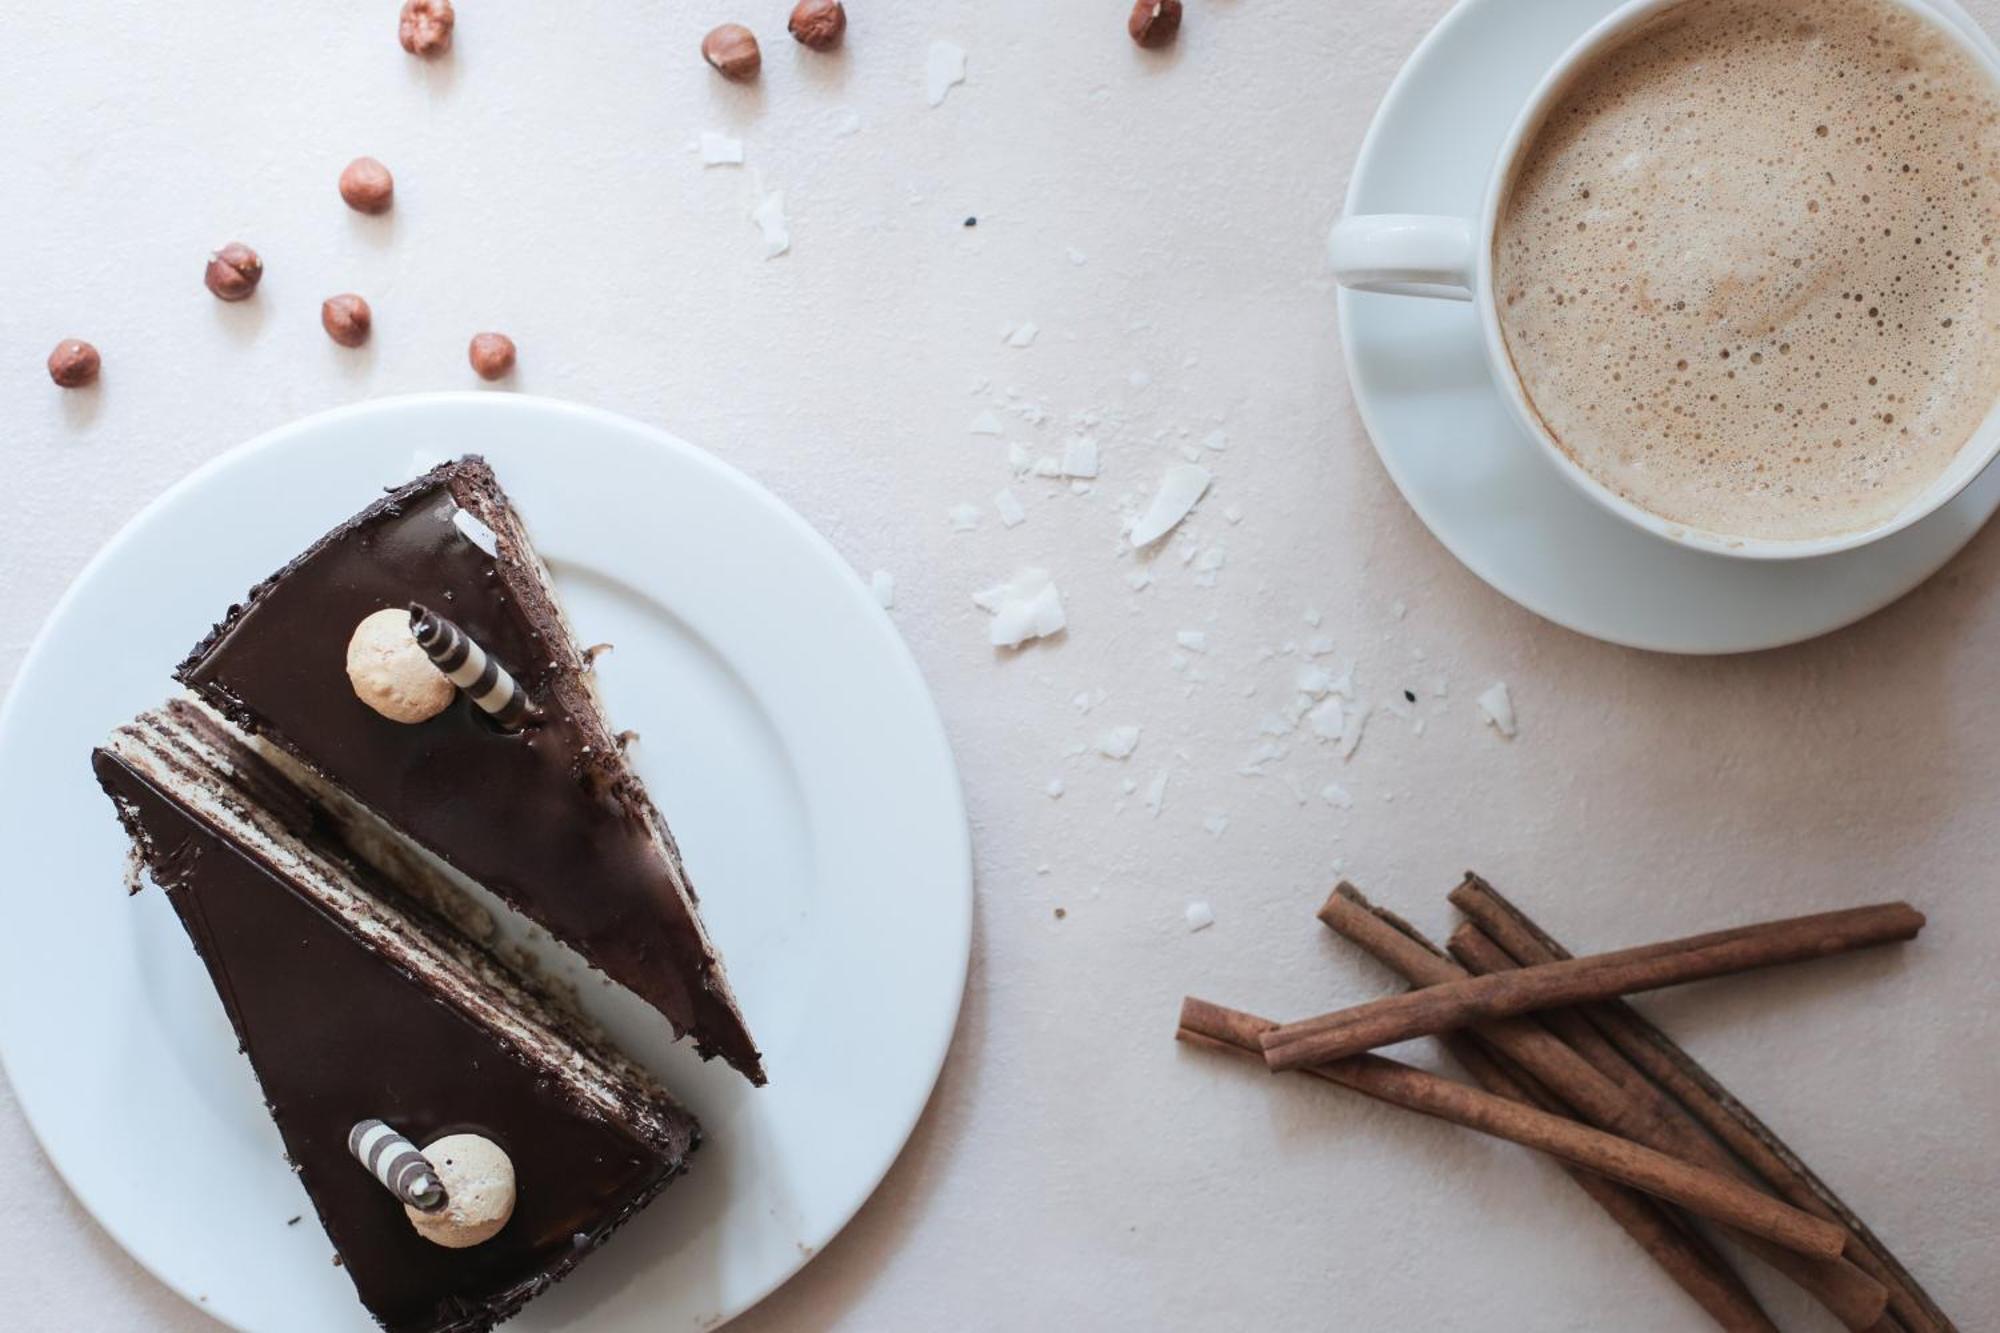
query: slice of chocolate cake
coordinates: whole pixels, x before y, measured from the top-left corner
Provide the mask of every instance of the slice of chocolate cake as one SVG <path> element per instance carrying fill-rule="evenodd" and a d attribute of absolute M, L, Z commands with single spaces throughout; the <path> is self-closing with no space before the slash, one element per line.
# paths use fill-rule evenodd
<path fill-rule="evenodd" d="M 140 717 L 93 754 L 94 768 L 152 877 L 166 892 L 209 972 L 254 1069 L 286 1150 L 364 1304 L 391 1333 L 476 1333 L 506 1318 L 569 1271 L 685 1170 L 700 1128 L 654 1081 L 539 992 L 351 857 L 327 810 L 231 735 L 223 721 L 185 701 Z M 424 1150 L 398 1173 L 393 1131 Z M 416 1203 L 409 1207 L 389 1186 L 397 1182 Z"/>
<path fill-rule="evenodd" d="M 564 622 L 546 572 L 490 468 L 469 456 L 436 468 L 368 507 L 252 591 L 179 667 L 177 677 L 235 723 L 269 740 L 466 876 L 505 900 L 657 1009 L 706 1056 L 718 1054 L 756 1083 L 764 1082 L 761 1061 L 704 927 L 676 844 L 601 714 L 587 663 Z M 416 626 L 442 674 L 407 665 Z"/>

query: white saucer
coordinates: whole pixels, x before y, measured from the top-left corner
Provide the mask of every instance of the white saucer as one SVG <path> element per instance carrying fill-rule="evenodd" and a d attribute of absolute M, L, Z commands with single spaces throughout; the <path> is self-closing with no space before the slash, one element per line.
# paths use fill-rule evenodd
<path fill-rule="evenodd" d="M 1921 523 L 1867 548 L 1795 563 L 1737 561 L 1678 547 L 1630 527 L 1594 506 L 1560 475 L 1512 419 L 1489 375 L 1470 304 L 1340 292 L 1340 330 L 1349 374 L 1361 416 L 1391 477 L 1431 532 L 1474 573 L 1520 605 L 1577 632 L 1628 646 L 1684 653 L 1724 653 L 1778 646 L 1816 636 L 1857 620 L 1913 589 L 1956 553 L 2000 507 L 2000 467 L 1990 468 L 1949 505 Z M 1617 6 L 1617 0 L 1464 0 L 1424 39 L 1387 94 L 1358 156 L 1346 204 L 1348 213 L 1395 212 L 1477 216 L 1500 142 L 1538 80 L 1568 45 Z M 1953 0 L 1932 0 L 1990 49 L 1994 44 Z"/>
<path fill-rule="evenodd" d="M 764 1090 L 665 1041 L 665 1023 L 626 994 L 584 979 L 585 1005 L 702 1117 L 708 1136 L 689 1174 L 509 1329 L 695 1330 L 711 1328 L 763 1297 L 825 1245 L 877 1186 L 922 1112 L 951 1039 L 965 978 L 972 912 L 968 830 L 953 760 L 925 684 L 892 623 L 833 548 L 766 490 L 692 446 L 627 420 L 545 400 L 469 393 L 379 401 L 284 428 L 201 469 L 138 516 L 78 578 L 28 656 L 0 721 L 0 1052 L 24 1110 L 56 1168 L 112 1236 L 163 1281 L 232 1327 L 269 1333 L 358 1333 L 372 1328 L 296 1180 L 210 983 L 161 892 L 124 893 L 125 839 L 89 770 L 89 750 L 117 724 L 172 693 L 171 668 L 230 603 L 325 530 L 409 474 L 413 452 L 487 454 L 533 530 L 584 642 L 613 642 L 598 671 L 613 725 L 641 731 L 634 758 L 677 834 L 771 1077 Z"/>

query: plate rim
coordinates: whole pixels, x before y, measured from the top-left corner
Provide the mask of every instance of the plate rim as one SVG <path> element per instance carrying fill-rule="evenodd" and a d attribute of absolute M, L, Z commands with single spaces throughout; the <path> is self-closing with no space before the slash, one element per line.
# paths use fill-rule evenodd
<path fill-rule="evenodd" d="M 676 456 L 741 494 L 801 537 L 817 558 L 841 572 L 853 598 L 903 678 L 918 723 L 949 779 L 937 792 L 949 805 L 957 893 L 951 893 L 953 938 L 949 1021 L 941 1024 L 920 1097 L 912 1097 L 894 1139 L 895 1146 L 832 1218 L 823 1235 L 805 1239 L 751 1293 L 721 1309 L 711 1329 L 728 1323 L 753 1308 L 805 1268 L 853 1221 L 901 1158 L 933 1099 L 962 1020 L 975 926 L 976 869 L 963 781 L 942 713 L 909 644 L 846 559 L 805 517 L 749 473 L 660 426 L 599 407 L 543 395 L 459 390 L 390 395 L 345 404 L 284 422 L 208 458 L 132 513 L 74 575 L 36 631 L 0 704 L 0 751 L 5 751 L 24 697 L 23 685 L 37 675 L 56 628 L 72 613 L 72 606 L 156 516 L 182 496 L 254 456 L 291 447 L 297 438 L 356 418 L 468 407 L 486 411 L 537 413 L 584 421 Z M 38 1095 L 23 1087 L 7 1055 L 15 1025 L 0 988 L 0 1069 L 47 1164 L 72 1197 L 126 1256 L 189 1305 L 232 1330 L 243 1328 L 158 1264 L 122 1222 L 85 1193 L 45 1132 Z"/>
<path fill-rule="evenodd" d="M 1899 585 L 1859 602 L 1836 622 L 1749 642 L 1698 645 L 1584 626 L 1579 617 L 1558 611 L 1533 589 L 1512 586 L 1466 556 L 1459 539 L 1437 521 L 1415 494 L 1392 452 L 1381 443 L 1380 413 L 1357 370 L 1353 324 L 1353 293 L 1343 288 L 1336 291 L 1336 318 L 1342 364 L 1351 398 L 1376 456 L 1404 502 L 1428 532 L 1460 566 L 1492 590 L 1541 619 L 1583 637 L 1627 649 L 1695 657 L 1719 657 L 1782 648 L 1810 641 L 1853 625 L 1900 600 L 1935 575 L 1979 534 L 2000 504 L 2000 494 L 1987 504 L 1985 517 Z M 1437 48 L 1470 13 L 1496 0 L 1456 0 L 1406 56 L 1376 107 L 1354 157 L 1339 216 L 1353 216 L 1356 195 L 1379 153 L 1385 124 L 1400 108 Z M 1974 42 L 1996 51 L 1994 40 L 1955 0 L 1929 0 L 1946 20 L 1964 28 Z M 1800 567 L 1843 556 L 1853 558 L 1869 548 L 1797 560 Z M 1947 520 L 1949 504 L 1910 527 Z M 1966 491 L 2000 467 L 1998 459 L 1967 482 Z M 1625 0 L 1602 0 L 1607 15 Z"/>

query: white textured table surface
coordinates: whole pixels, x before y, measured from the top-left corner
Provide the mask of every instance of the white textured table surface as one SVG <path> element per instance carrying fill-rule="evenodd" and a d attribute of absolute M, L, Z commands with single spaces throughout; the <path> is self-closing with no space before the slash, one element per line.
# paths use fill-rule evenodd
<path fill-rule="evenodd" d="M 394 0 L 288 5 L 0 4 L 0 439 L 8 485 L 0 537 L 0 662 L 9 675 L 66 582 L 131 513 L 207 457 L 293 417 L 370 396 L 465 385 L 469 333 L 499 327 L 521 344 L 515 388 L 588 402 L 666 426 L 756 475 L 821 528 L 858 569 L 896 574 L 896 616 L 938 696 L 963 768 L 979 863 L 975 958 L 956 1048 L 911 1147 L 849 1232 L 740 1326 L 751 1329 L 980 1327 L 1682 1329 L 1698 1316 L 1560 1174 L 1513 1148 L 1174 1047 L 1173 1014 L 1184 991 L 1289 1015 L 1391 989 L 1310 917 L 1337 871 L 1440 933 L 1457 872 L 1476 865 L 1575 945 L 1609 946 L 1749 919 L 1906 894 L 1933 915 L 1914 947 L 1674 993 L 1648 1006 L 1845 1192 L 1968 1329 L 2000 1323 L 2000 981 L 1994 792 L 2000 788 L 2000 539 L 1989 533 L 1917 594 L 1858 627 L 1805 647 L 1733 661 L 1673 660 L 1604 647 L 1535 621 L 1465 574 L 1404 509 L 1365 442 L 1339 367 L 1321 241 L 1376 100 L 1445 2 L 1193 0 L 1179 48 L 1156 58 L 1131 47 L 1118 0 L 919 4 L 856 0 L 844 53 L 813 58 L 783 36 L 784 0 L 462 5 L 456 56 L 424 67 L 394 45 Z M 0 1324 L 32 1330 L 214 1327 L 126 1260 L 65 1192 L 0 1089 Z M 1260 778 L 1240 774 L 1317 633 L 1375 702 L 1417 689 L 1426 730 L 1379 715 L 1350 762 L 1301 733 Z M 1143 497 L 1180 448 L 1223 430 L 1215 487 L 1181 542 L 1227 553 L 1211 587 L 1171 555 L 1136 594 L 1118 543 L 1120 502 Z M 1071 609 L 1066 638 L 996 658 L 968 594 L 1028 563 L 1053 570 Z M 1003 442 L 967 430 L 987 410 L 1039 454 L 1085 424 L 1104 446 L 1094 492 L 1009 475 Z M 750 170 L 702 167 L 690 144 L 705 129 L 735 133 L 791 216 L 792 253 L 762 259 Z M 723 86 L 695 57 L 708 25 L 740 17 L 766 37 L 761 85 Z M 268 274 L 254 302 L 222 308 L 199 282 L 208 249 L 238 237 L 262 250 Z M 383 221 L 348 214 L 332 191 L 341 164 L 368 152 L 396 171 L 398 207 Z M 350 288 L 375 303 L 374 343 L 343 352 L 316 327 L 319 299 Z M 103 349 L 102 387 L 65 396 L 42 373 L 47 347 L 73 333 Z M 930 110 L 922 70 L 934 37 L 969 51 L 969 79 Z M 1481 724 L 1473 697 L 1506 680 L 1522 718 L 1512 743 Z M 1070 752 L 1123 723 L 1143 728 L 1128 762 Z M 1827 1323 L 1754 1275 L 1788 1328 Z M 1176 667 L 1176 631 L 1204 631 L 1208 651 Z M 992 504 L 1006 485 L 1028 512 L 1009 530 Z M 1217 923 L 1191 934 L 1182 910 L 1199 897 Z M 963 535 L 946 517 L 961 502 L 983 511 Z M 1026 349 L 1000 336 L 1024 320 L 1041 330 Z M 1160 771 L 1171 773 L 1157 818 L 1144 797 Z"/>

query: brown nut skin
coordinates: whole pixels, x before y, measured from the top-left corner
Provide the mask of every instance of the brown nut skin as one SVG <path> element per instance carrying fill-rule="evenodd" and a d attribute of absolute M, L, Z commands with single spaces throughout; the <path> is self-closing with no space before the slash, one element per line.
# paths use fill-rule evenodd
<path fill-rule="evenodd" d="M 483 331 L 473 337 L 469 346 L 469 361 L 476 373 L 484 380 L 495 381 L 509 374 L 515 366 L 517 350 L 513 340 L 504 334 Z"/>
<path fill-rule="evenodd" d="M 96 348 L 88 342 L 76 339 L 65 339 L 57 344 L 47 359 L 47 368 L 51 378 L 56 385 L 65 389 L 82 388 L 92 383 L 98 378 L 101 367 L 101 357 Z"/>
<path fill-rule="evenodd" d="M 761 52 L 754 34 L 741 24 L 727 23 L 714 28 L 704 38 L 701 48 L 704 59 L 724 77 L 734 81 L 747 81 L 756 78 L 761 65 Z"/>
<path fill-rule="evenodd" d="M 1137 0 L 1128 19 L 1128 32 L 1136 44 L 1149 49 L 1164 47 L 1174 41 L 1180 28 L 1183 12 L 1182 0 Z"/>
<path fill-rule="evenodd" d="M 353 160 L 341 172 L 338 184 L 340 194 L 346 204 L 356 211 L 371 215 L 383 213 L 391 207 L 394 187 L 393 176 L 385 165 L 373 157 L 363 156 Z"/>
<path fill-rule="evenodd" d="M 367 342 L 372 329 L 372 312 L 367 302 L 359 295 L 348 293 L 329 297 L 322 305 L 322 325 L 329 337 L 342 347 L 357 348 Z"/>
<path fill-rule="evenodd" d="M 248 298 L 255 292 L 263 272 L 260 256 L 252 249 L 240 242 L 230 242 L 213 253 L 205 271 L 205 285 L 217 298 L 226 302 L 237 302 Z"/>
<path fill-rule="evenodd" d="M 788 20 L 788 31 L 799 43 L 815 51 L 825 51 L 839 45 L 846 27 L 846 15 L 840 0 L 799 0 Z"/>
<path fill-rule="evenodd" d="M 401 10 L 398 33 L 400 44 L 408 53 L 429 59 L 443 54 L 451 44 L 455 15 L 451 0 L 407 0 Z"/>

